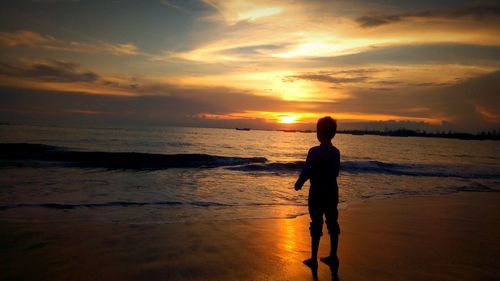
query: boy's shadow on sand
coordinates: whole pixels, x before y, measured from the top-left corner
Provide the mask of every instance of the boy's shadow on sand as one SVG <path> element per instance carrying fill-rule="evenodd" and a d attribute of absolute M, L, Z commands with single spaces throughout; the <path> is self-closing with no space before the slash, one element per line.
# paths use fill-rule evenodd
<path fill-rule="evenodd" d="M 331 280 L 334 281 L 340 281 L 340 279 L 338 276 L 338 266 L 330 265 L 327 266 L 329 267 L 331 274 Z M 310 267 L 310 268 L 312 275 L 313 280 L 319 280 L 318 275 L 318 268 L 317 266 L 315 267 Z"/>

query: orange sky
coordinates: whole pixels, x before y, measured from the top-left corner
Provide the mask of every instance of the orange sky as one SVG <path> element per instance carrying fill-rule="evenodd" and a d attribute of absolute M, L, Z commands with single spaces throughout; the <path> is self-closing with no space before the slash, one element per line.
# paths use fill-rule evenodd
<path fill-rule="evenodd" d="M 257 128 L 309 128 L 319 116 L 331 115 L 344 124 L 383 124 L 390 121 L 408 121 L 403 125 L 434 126 L 446 125 L 458 130 L 469 130 L 500 127 L 498 73 L 500 62 L 500 6 L 493 1 L 436 1 L 224 1 L 220 0 L 184 1 L 157 0 L 138 3 L 134 1 L 88 3 L 84 1 L 22 1 L 6 4 L 2 12 L 0 35 L 0 85 L 3 93 L 2 120 L 9 122 L 16 120 L 91 120 L 93 124 L 112 122 L 117 123 L 163 124 L 229 127 L 241 124 Z M 41 96 L 45 105 L 39 107 Z"/>

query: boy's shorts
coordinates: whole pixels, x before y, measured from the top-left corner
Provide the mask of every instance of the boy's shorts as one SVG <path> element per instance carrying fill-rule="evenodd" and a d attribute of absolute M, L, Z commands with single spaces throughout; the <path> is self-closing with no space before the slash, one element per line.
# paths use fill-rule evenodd
<path fill-rule="evenodd" d="M 325 200 L 324 198 L 316 200 L 310 197 L 308 203 L 309 214 L 311 219 L 310 228 L 310 233 L 312 237 L 318 237 L 322 236 L 323 220 L 323 215 L 325 215 L 327 228 L 330 234 L 340 234 L 340 227 L 338 223 L 338 212 L 337 208 L 338 200 Z"/>

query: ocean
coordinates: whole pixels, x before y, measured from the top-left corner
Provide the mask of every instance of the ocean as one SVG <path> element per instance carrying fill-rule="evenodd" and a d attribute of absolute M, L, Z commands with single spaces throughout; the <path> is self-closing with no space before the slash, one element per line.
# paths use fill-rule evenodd
<path fill-rule="evenodd" d="M 307 214 L 307 200 L 308 182 L 299 193 L 293 187 L 309 148 L 318 144 L 315 133 L 271 131 L 172 127 L 76 128 L 18 125 L 0 125 L 0 219 L 31 222 L 95 221 L 110 223 L 187 223 L 199 221 L 221 221 L 257 218 L 290 218 Z M 450 139 L 407 137 L 392 137 L 339 134 L 332 141 L 341 152 L 341 170 L 339 178 L 340 198 L 339 208 L 341 212 L 352 203 L 395 197 L 439 195 L 460 192 L 500 192 L 500 142 Z"/>

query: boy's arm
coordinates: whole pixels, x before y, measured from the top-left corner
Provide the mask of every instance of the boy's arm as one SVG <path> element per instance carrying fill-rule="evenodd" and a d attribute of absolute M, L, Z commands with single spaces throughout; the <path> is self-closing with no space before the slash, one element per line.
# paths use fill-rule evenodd
<path fill-rule="evenodd" d="M 295 190 L 300 190 L 305 182 L 310 178 L 310 175 L 312 167 L 312 159 L 311 150 L 309 150 L 306 160 L 304 168 L 302 170 L 300 175 L 295 184 Z"/>
<path fill-rule="evenodd" d="M 340 156 L 340 151 L 337 150 L 338 152 L 336 160 L 336 177 L 340 176 L 339 175 L 340 169 L 340 160 L 341 154 Z"/>

